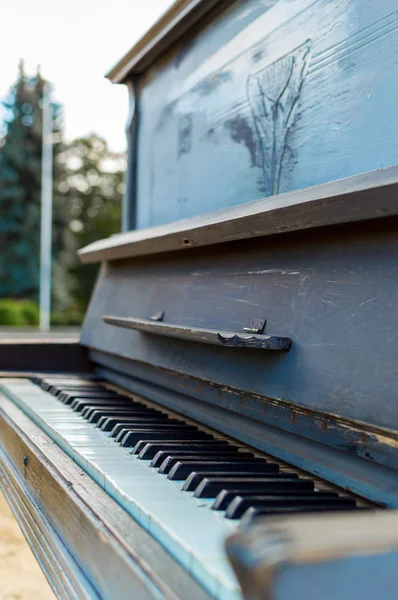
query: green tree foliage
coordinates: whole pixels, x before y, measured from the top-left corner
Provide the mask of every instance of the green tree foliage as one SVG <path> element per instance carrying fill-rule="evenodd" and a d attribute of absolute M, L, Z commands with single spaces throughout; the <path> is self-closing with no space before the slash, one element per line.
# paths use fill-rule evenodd
<path fill-rule="evenodd" d="M 65 144 L 62 134 L 62 111 L 59 105 L 53 104 L 53 143 L 54 156 L 53 179 L 53 242 L 52 297 L 53 322 L 59 324 L 78 323 L 87 305 L 97 273 L 97 266 L 82 266 L 76 256 L 77 248 L 120 231 L 122 197 L 124 189 L 125 155 L 112 153 L 103 139 L 95 134 Z M 18 79 L 3 102 L 4 121 L 2 132 L 0 124 L 0 298 L 7 299 L 7 312 L 14 299 L 18 311 L 21 306 L 20 299 L 38 301 L 39 291 L 40 241 L 40 210 L 42 139 L 42 99 L 45 82 L 39 73 L 32 77 L 27 76 L 21 63 Z"/>
<path fill-rule="evenodd" d="M 57 159 L 66 171 L 66 178 L 58 185 L 58 191 L 63 194 L 70 208 L 70 231 L 74 234 L 77 246 L 82 247 L 92 242 L 109 236 L 120 231 L 121 227 L 121 206 L 124 188 L 125 155 L 111 152 L 106 141 L 97 135 L 92 134 L 87 137 L 75 140 L 65 147 Z M 98 265 L 81 265 L 76 258 L 74 266 L 71 271 L 75 280 L 74 295 L 77 309 L 84 313 L 98 272 Z"/>
<path fill-rule="evenodd" d="M 39 72 L 33 77 L 26 76 L 21 62 L 19 76 L 3 104 L 5 118 L 3 136 L 0 141 L 0 297 L 37 300 L 39 293 L 40 237 L 40 201 L 41 179 L 42 125 L 42 110 L 41 106 L 45 82 Z M 59 190 L 59 183 L 66 178 L 64 165 L 56 160 L 63 147 L 61 125 L 61 109 L 59 105 L 53 104 L 54 175 L 53 230 L 53 305 L 59 310 L 65 309 L 71 302 L 72 279 L 69 273 L 72 265 L 74 249 L 74 239 L 68 227 L 70 220 L 69 209 L 64 196 Z"/>

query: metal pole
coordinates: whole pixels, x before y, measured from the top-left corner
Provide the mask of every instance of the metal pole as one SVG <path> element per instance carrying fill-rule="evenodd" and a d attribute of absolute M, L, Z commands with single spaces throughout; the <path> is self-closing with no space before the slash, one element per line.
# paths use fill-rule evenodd
<path fill-rule="evenodd" d="M 41 221 L 40 254 L 40 330 L 49 332 L 50 326 L 51 300 L 51 259 L 52 237 L 52 206 L 53 184 L 53 142 L 52 138 L 53 128 L 53 121 L 52 107 L 50 96 L 50 91 L 48 85 L 44 84 L 42 105 L 42 165 L 41 188 Z"/>

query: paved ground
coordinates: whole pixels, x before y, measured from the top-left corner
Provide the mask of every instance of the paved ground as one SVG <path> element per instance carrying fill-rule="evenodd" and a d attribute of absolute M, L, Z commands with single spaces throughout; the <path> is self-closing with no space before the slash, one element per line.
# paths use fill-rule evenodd
<path fill-rule="evenodd" d="M 49 586 L 27 543 L 4 498 L 0 491 L 0 600 L 56 600 Z"/>

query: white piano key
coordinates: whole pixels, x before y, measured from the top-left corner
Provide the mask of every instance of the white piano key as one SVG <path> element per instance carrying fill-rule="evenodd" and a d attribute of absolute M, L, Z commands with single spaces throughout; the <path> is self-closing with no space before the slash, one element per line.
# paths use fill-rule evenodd
<path fill-rule="evenodd" d="M 235 578 L 224 554 L 224 539 L 237 525 L 223 518 L 219 512 L 210 510 L 212 501 L 204 501 L 193 497 L 193 493 L 181 492 L 183 482 L 169 480 L 149 466 L 150 461 L 140 461 L 126 448 L 121 447 L 93 424 L 89 423 L 78 413 L 74 413 L 70 407 L 61 403 L 58 399 L 26 379 L 2 379 L 2 389 L 27 414 L 82 468 L 111 496 L 119 503 L 147 530 L 215 597 L 221 600 L 235 600 L 241 597 Z"/>

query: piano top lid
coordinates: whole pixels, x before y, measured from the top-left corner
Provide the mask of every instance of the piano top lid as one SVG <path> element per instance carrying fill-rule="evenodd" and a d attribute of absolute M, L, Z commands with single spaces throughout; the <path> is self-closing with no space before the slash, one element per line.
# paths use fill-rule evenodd
<path fill-rule="evenodd" d="M 105 76 L 114 83 L 123 83 L 129 75 L 140 73 L 150 66 L 168 48 L 190 29 L 196 23 L 215 6 L 222 3 L 222 0 L 176 0 L 161 16 L 155 23 L 118 62 Z"/>
<path fill-rule="evenodd" d="M 90 263 L 149 255 L 246 239 L 346 223 L 350 223 L 398 215 L 398 165 L 303 189 L 286 193 L 163 225 L 117 234 L 103 240 L 96 241 L 79 250 L 79 257 L 83 263 Z"/>

